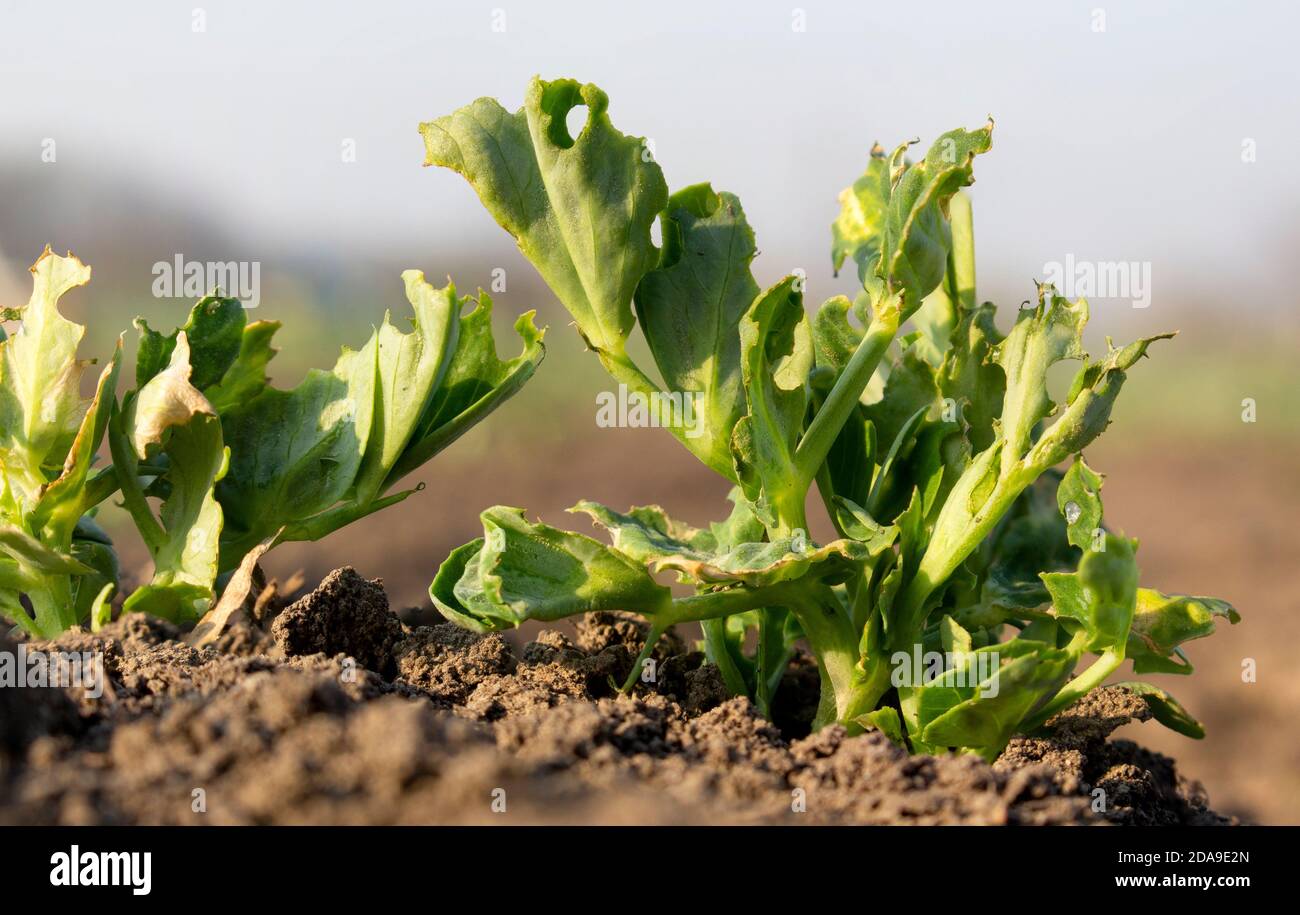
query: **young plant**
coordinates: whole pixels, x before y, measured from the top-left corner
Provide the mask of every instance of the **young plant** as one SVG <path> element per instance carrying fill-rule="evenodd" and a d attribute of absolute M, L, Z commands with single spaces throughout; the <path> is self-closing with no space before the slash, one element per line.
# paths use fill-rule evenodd
<path fill-rule="evenodd" d="M 108 421 L 121 355 L 120 338 L 89 402 L 80 397 L 81 372 L 87 364 L 76 357 L 85 328 L 63 317 L 57 308 L 60 297 L 89 280 L 91 269 L 72 256 L 60 257 L 47 248 L 31 268 L 35 287 L 27 307 L 4 312 L 2 318 L 22 323 L 11 337 L 0 328 L 0 616 L 9 618 L 36 638 L 52 637 L 101 608 L 118 581 L 117 559 L 108 538 L 94 521 L 95 507 L 113 492 L 116 485 L 111 470 L 94 472 L 92 466 Z"/>
<path fill-rule="evenodd" d="M 843 196 L 833 231 L 833 263 L 855 262 L 863 289 L 855 302 L 833 297 L 809 321 L 796 276 L 761 291 L 750 271 L 756 245 L 737 198 L 700 183 L 671 194 L 643 141 L 619 133 L 608 120 L 606 95 L 590 84 L 535 79 L 516 114 L 485 98 L 422 127 L 427 160 L 460 171 L 573 316 L 579 332 L 615 380 L 647 398 L 662 390 L 628 355 L 628 337 L 639 323 L 666 390 L 693 393 L 704 406 L 701 428 L 671 430 L 696 457 L 733 484 L 731 517 L 706 531 L 690 528 L 651 506 L 620 513 L 586 501 L 575 507 L 611 533 L 612 545 L 529 521 L 521 510 L 495 506 L 482 514 L 484 537 L 454 551 L 431 584 L 431 597 L 445 617 L 481 631 L 612 607 L 642 613 L 652 628 L 644 655 L 667 625 L 701 620 L 708 653 L 734 692 L 749 694 L 766 713 L 797 639 L 804 639 L 820 667 L 823 694 L 815 723 L 877 728 L 920 751 L 952 747 L 996 756 L 1013 733 L 1037 727 L 1131 658 L 1137 670 L 1188 670 L 1178 646 L 1237 614 L 1221 600 L 1166 596 L 1138 588 L 1133 543 L 1101 528 L 1100 477 L 1083 464 L 1081 450 L 1103 431 L 1127 372 L 1158 336 L 1088 359 L 1081 344 L 1088 303 L 1066 301 L 1045 286 L 1004 338 L 993 323 L 994 307 L 976 299 L 971 209 L 961 188 L 973 182 L 973 160 L 991 147 L 992 126 L 947 132 L 914 164 L 904 143 L 890 155 L 874 148 L 866 172 Z M 814 482 L 839 536 L 822 547 L 808 541 L 805 505 Z M 1083 361 L 1062 410 L 1047 395 L 1046 372 L 1062 358 Z M 1199 729 L 1166 693 L 1138 684 L 1164 722 L 1192 734 Z M 671 570 L 696 593 L 677 598 L 653 574 Z M 574 139 L 565 118 L 578 104 L 587 106 L 587 124 Z M 649 240 L 654 219 L 661 220 L 662 248 Z M 752 655 L 742 649 L 750 628 L 759 636 Z M 1076 462 L 1062 478 L 1054 468 L 1073 456 Z M 1073 676 L 1087 653 L 1098 659 Z"/>
<path fill-rule="evenodd" d="M 387 316 L 360 350 L 344 349 L 331 371 L 312 369 L 298 386 L 286 391 L 269 386 L 265 371 L 277 322 L 249 322 L 238 300 L 211 296 L 196 304 L 185 326 L 165 337 L 137 320 L 141 340 L 135 375 L 140 392 L 129 394 L 110 435 L 126 503 L 155 559 L 155 590 L 136 592 L 126 605 L 183 621 L 196 620 L 212 603 L 218 572 L 230 571 L 256 546 L 317 540 L 354 521 L 407 498 L 416 488 L 392 492 L 398 481 L 448 446 L 520 388 L 543 358 L 542 336 L 529 311 L 515 323 L 525 348 L 509 362 L 497 358 L 491 327 L 492 300 L 482 291 L 476 301 L 458 296 L 453 284 L 436 290 L 418 270 L 402 274 L 413 313 L 411 331 L 400 331 Z M 145 492 L 163 497 L 163 524 L 159 524 L 144 501 Z M 167 458 L 159 469 L 152 446 Z M 148 491 L 140 480 L 156 472 Z"/>
<path fill-rule="evenodd" d="M 264 370 L 276 351 L 269 345 L 278 322 L 248 322 L 240 301 L 214 294 L 196 304 L 184 326 L 165 336 L 136 321 L 140 336 L 133 390 L 115 400 L 121 340 L 88 406 L 79 399 L 76 346 L 85 330 L 60 316 L 55 303 L 64 292 L 89 280 L 90 270 L 73 257 L 59 258 L 47 250 L 34 267 L 35 290 L 28 308 L 3 316 L 23 322 L 14 337 L 0 340 L 0 470 L 0 613 L 38 637 L 52 637 L 72 625 L 106 621 L 118 571 L 112 545 L 92 519 L 95 506 L 118 491 L 153 560 L 152 578 L 125 598 L 124 611 L 143 611 L 184 624 L 197 621 L 216 601 L 220 576 L 278 542 L 319 539 L 353 521 L 407 498 L 415 489 L 393 492 L 398 482 L 471 428 L 524 385 L 544 356 L 543 335 L 527 312 L 515 323 L 524 350 L 508 362 L 497 358 L 491 325 L 492 301 L 484 292 L 475 300 L 459 297 L 451 284 L 435 290 L 418 270 L 402 274 L 414 315 L 409 333 L 385 320 L 358 352 L 345 349 L 331 371 L 312 370 L 295 389 L 271 388 Z M 113 465 L 93 474 L 90 468 L 107 429 Z"/>

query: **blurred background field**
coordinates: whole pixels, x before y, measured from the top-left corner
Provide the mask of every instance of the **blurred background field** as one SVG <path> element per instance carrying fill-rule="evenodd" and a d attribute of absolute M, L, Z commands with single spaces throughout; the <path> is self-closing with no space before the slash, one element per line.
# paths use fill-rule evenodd
<path fill-rule="evenodd" d="M 810 303 L 853 288 L 852 275 L 832 276 L 828 251 L 837 193 L 862 170 L 869 146 L 998 117 L 993 152 L 979 161 L 974 196 L 981 297 L 997 301 L 1004 331 L 1049 260 L 1082 259 L 1150 262 L 1151 307 L 1094 299 L 1091 346 L 1177 327 L 1182 333 L 1133 370 L 1109 432 L 1087 455 L 1106 478 L 1107 521 L 1140 540 L 1145 584 L 1233 600 L 1245 621 L 1189 648 L 1196 676 L 1163 680 L 1209 728 L 1199 744 L 1147 725 L 1130 735 L 1177 758 L 1183 772 L 1204 782 L 1216 807 L 1262 822 L 1300 823 L 1300 680 L 1289 669 L 1300 632 L 1294 571 L 1300 566 L 1300 404 L 1296 404 L 1300 330 L 1293 270 L 1300 178 L 1289 162 L 1300 138 L 1290 99 L 1300 73 L 1288 43 L 1300 16 L 1288 9 L 1191 9 L 1168 3 L 1107 4 L 1103 31 L 1096 31 L 1095 3 L 1010 4 L 994 10 L 942 3 L 885 17 L 848 4 L 803 3 L 805 31 L 785 3 L 506 6 L 505 31 L 494 31 L 496 3 L 287 7 L 208 2 L 204 31 L 196 32 L 189 7 L 3 4 L 1 75 L 10 89 L 0 115 L 0 306 L 27 301 L 27 267 L 46 243 L 74 251 L 95 269 L 91 285 L 67 297 L 69 315 L 90 325 L 82 353 L 103 356 L 136 314 L 165 329 L 184 321 L 190 302 L 152 297 L 152 264 L 174 258 L 261 263 L 261 317 L 284 321 L 272 374 L 285 387 L 365 337 L 387 307 L 405 317 L 400 270 L 414 266 L 470 292 L 503 267 L 508 286 L 496 295 L 499 351 L 515 351 L 510 322 L 531 307 L 549 327 L 547 360 L 521 394 L 417 475 L 424 492 L 319 544 L 279 547 L 266 565 L 281 578 L 301 567 L 311 581 L 344 562 L 384 580 L 398 605 L 427 605 L 427 581 L 450 549 L 479 534 L 477 512 L 494 502 L 520 506 L 554 524 L 579 497 L 619 506 L 653 502 L 696 524 L 723 514 L 725 486 L 661 431 L 595 427 L 595 395 L 611 386 L 545 288 L 457 176 L 422 169 L 416 124 L 486 93 L 516 107 L 533 72 L 590 79 L 609 91 L 615 125 L 651 137 L 672 187 L 703 179 L 739 194 L 758 234 L 760 283 L 805 269 Z M 127 570 L 141 571 L 144 559 L 124 535 Z M 1242 682 L 1243 659 L 1256 660 L 1258 682 Z M 43 141 L 53 138 L 57 160 L 42 161 Z M 339 150 L 351 138 L 357 159 L 345 163 Z M 1255 422 L 1243 422 L 1244 399 L 1254 400 Z"/>

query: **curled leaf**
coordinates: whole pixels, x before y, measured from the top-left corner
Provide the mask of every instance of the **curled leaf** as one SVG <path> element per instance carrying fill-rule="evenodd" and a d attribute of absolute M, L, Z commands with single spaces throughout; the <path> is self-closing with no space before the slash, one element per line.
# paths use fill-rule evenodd
<path fill-rule="evenodd" d="M 481 513 L 485 537 L 455 550 L 440 569 L 430 589 L 431 599 L 446 618 L 475 631 L 489 631 L 512 627 L 526 620 L 555 620 L 579 613 L 616 609 L 631 610 L 652 617 L 671 603 L 671 592 L 651 579 L 644 565 L 588 537 L 527 521 L 522 510 L 497 505 Z"/>
<path fill-rule="evenodd" d="M 766 524 L 773 525 L 780 510 L 791 513 L 796 501 L 801 515 L 803 492 L 797 484 L 794 455 L 808 403 L 807 377 L 813 365 L 811 333 L 793 275 L 760 294 L 740 322 L 742 371 L 749 409 L 732 432 L 731 448 L 738 481 L 758 517 Z"/>
<path fill-rule="evenodd" d="M 1195 739 L 1202 739 L 1205 735 L 1204 727 L 1168 692 L 1156 686 L 1141 681 L 1126 681 L 1114 685 L 1141 696 L 1146 702 L 1153 716 L 1157 721 L 1176 732 Z"/>
<path fill-rule="evenodd" d="M 140 390 L 127 397 L 123 412 L 113 418 L 110 442 L 124 502 L 144 538 L 154 563 L 152 581 L 134 591 L 122 605 L 125 612 L 140 611 L 182 623 L 198 620 L 212 604 L 217 573 L 223 517 L 213 489 L 225 474 L 229 455 L 223 443 L 222 424 L 211 405 L 191 383 L 190 351 L 186 334 L 180 331 L 166 368 L 152 376 Z M 166 493 L 158 519 L 148 504 L 137 473 L 137 462 L 161 454 L 166 454 Z"/>
<path fill-rule="evenodd" d="M 516 239 L 521 250 L 572 315 L 583 338 L 597 351 L 621 357 L 633 323 L 632 298 L 638 282 L 653 265 L 657 255 L 650 238 L 650 226 L 667 202 L 667 189 L 659 167 L 648 154 L 644 140 L 617 132 L 608 118 L 608 96 L 596 86 L 566 79 L 551 81 L 531 80 L 523 107 L 511 115 L 494 99 L 482 98 L 450 115 L 419 125 L 426 149 L 425 165 L 449 167 L 466 177 L 493 218 Z M 569 135 L 565 117 L 576 106 L 586 106 L 588 119 L 576 138 Z"/>
<path fill-rule="evenodd" d="M 741 344 L 735 327 L 760 291 L 749 267 L 756 253 L 754 234 L 736 197 L 701 183 L 673 193 L 663 214 L 664 247 L 659 265 L 644 276 L 636 290 L 635 303 L 641 326 L 668 391 L 691 397 L 693 426 L 676 434 L 704 463 L 728 479 L 734 475 L 729 447 L 731 431 L 746 409 L 741 370 Z"/>
<path fill-rule="evenodd" d="M 1133 660 L 1135 672 L 1191 673 L 1191 665 L 1182 658 L 1179 646 L 1188 641 L 1208 636 L 1215 631 L 1216 621 L 1222 619 L 1234 624 L 1240 621 L 1240 616 L 1233 606 L 1225 601 L 1213 598 L 1184 595 L 1166 595 L 1155 589 L 1138 589 L 1132 630 L 1129 636 L 1127 655 Z"/>
<path fill-rule="evenodd" d="M 672 521 L 658 507 L 634 508 L 627 514 L 617 513 L 597 503 L 584 501 L 570 510 L 586 513 L 613 534 L 615 546 L 622 553 L 649 564 L 654 572 L 669 570 L 678 572 L 684 580 L 707 585 L 739 582 L 751 587 L 762 587 L 811 575 L 823 580 L 837 581 L 846 577 L 872 553 L 866 544 L 850 540 L 839 540 L 821 547 L 808 543 L 802 536 L 781 538 L 768 542 L 739 543 L 720 550 L 713 535 Z M 876 553 L 885 547 L 876 544 Z"/>

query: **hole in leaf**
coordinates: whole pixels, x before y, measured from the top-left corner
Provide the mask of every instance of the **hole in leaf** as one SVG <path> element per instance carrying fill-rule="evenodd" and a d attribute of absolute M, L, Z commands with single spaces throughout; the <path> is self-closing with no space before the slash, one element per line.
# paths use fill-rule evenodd
<path fill-rule="evenodd" d="M 576 105 L 570 108 L 564 119 L 564 123 L 568 142 L 563 145 L 567 148 L 572 146 L 581 135 L 586 123 L 588 108 L 584 105 Z"/>
<path fill-rule="evenodd" d="M 584 128 L 587 114 L 587 108 L 582 98 L 580 85 L 573 80 L 559 80 L 546 85 L 540 100 L 540 108 L 549 118 L 547 132 L 550 142 L 562 149 L 571 148 L 575 142 L 575 136 L 579 136 Z"/>

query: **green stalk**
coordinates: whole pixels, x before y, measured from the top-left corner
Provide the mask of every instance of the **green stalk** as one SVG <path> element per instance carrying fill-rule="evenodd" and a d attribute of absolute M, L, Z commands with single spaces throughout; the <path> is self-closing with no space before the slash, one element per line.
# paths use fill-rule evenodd
<path fill-rule="evenodd" d="M 1022 728 L 1027 732 L 1032 731 L 1042 726 L 1054 715 L 1070 706 L 1099 686 L 1121 665 L 1125 658 L 1125 653 L 1122 646 L 1119 650 L 1112 649 L 1103 653 L 1082 673 L 1069 682 L 1060 692 Z"/>
<path fill-rule="evenodd" d="M 805 494 L 825 460 L 841 429 L 856 405 L 898 330 L 900 319 L 897 304 L 891 303 L 877 309 L 861 341 L 824 402 L 805 431 L 796 449 L 795 466 L 800 488 Z"/>
<path fill-rule="evenodd" d="M 630 693 L 642 671 L 643 667 L 666 628 L 662 623 L 652 623 L 641 651 L 634 662 L 630 673 L 621 688 L 622 693 Z"/>
<path fill-rule="evenodd" d="M 656 618 L 661 630 L 673 624 L 722 618 L 737 613 L 776 606 L 789 608 L 798 620 L 817 660 L 822 677 L 822 695 L 816 727 L 869 711 L 885 688 L 876 691 L 877 683 L 857 683 L 858 640 L 851 623 L 828 586 L 794 580 L 758 588 L 735 588 L 675 598 L 666 611 Z"/>
<path fill-rule="evenodd" d="M 705 639 L 706 653 L 710 661 L 718 666 L 728 691 L 734 695 L 745 695 L 748 690 L 743 674 L 737 666 L 727 646 L 725 624 L 722 618 L 700 620 Z"/>
<path fill-rule="evenodd" d="M 34 626 L 26 627 L 40 638 L 54 638 L 64 631 L 80 622 L 76 617 L 70 586 L 67 576 L 40 575 L 35 577 L 44 578 L 46 582 L 38 585 L 34 583 L 25 593 L 32 605 L 34 613 Z"/>
<path fill-rule="evenodd" d="M 681 623 L 718 619 L 735 614 L 774 605 L 784 605 L 798 594 L 797 583 L 782 583 L 759 588 L 730 588 L 725 590 L 706 592 L 673 599 L 666 611 L 659 616 L 665 627 Z"/>
<path fill-rule="evenodd" d="M 951 230 L 952 246 L 950 252 L 950 263 L 957 293 L 957 304 L 964 309 L 973 309 L 977 302 L 976 294 L 973 217 L 970 198 L 965 192 L 958 192 L 948 201 L 948 213 Z"/>
<path fill-rule="evenodd" d="M 914 576 L 904 592 L 900 605 L 899 625 L 889 643 L 891 650 L 905 649 L 913 642 L 924 617 L 925 603 L 935 589 L 948 579 L 962 562 L 969 557 L 1010 508 L 1018 496 L 1036 479 L 1040 472 L 1021 463 L 1014 465 L 1011 472 L 999 478 L 989 496 L 973 514 L 969 508 L 970 498 L 997 459 L 999 449 L 995 445 L 982 453 L 958 482 L 945 502 L 935 523 L 933 534 Z"/>
<path fill-rule="evenodd" d="M 816 729 L 836 721 L 847 722 L 873 708 L 875 699 L 870 695 L 872 685 L 861 681 L 857 666 L 859 658 L 857 637 L 850 622 L 840 607 L 838 601 L 828 587 L 818 584 L 815 589 L 808 589 L 805 599 L 792 607 L 816 658 L 821 676 L 821 697 L 812 728 Z"/>
<path fill-rule="evenodd" d="M 791 655 L 783 651 L 773 658 L 773 646 L 781 642 L 785 621 L 771 604 L 760 609 L 759 634 L 756 656 L 755 687 L 755 700 L 761 714 L 770 719 L 772 701 Z M 791 537 L 800 531 L 807 537 L 807 524 L 805 506 L 808 486 L 796 486 L 793 491 L 783 493 L 776 506 L 778 523 L 767 531 L 769 540 Z"/>

